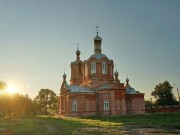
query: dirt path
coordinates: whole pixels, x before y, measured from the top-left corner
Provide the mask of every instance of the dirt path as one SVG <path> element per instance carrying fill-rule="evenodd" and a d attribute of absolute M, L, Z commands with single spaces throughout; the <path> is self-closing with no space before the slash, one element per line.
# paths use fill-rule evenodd
<path fill-rule="evenodd" d="M 175 135 L 180 134 L 180 130 L 176 129 L 178 130 L 174 129 L 166 129 L 156 128 L 149 126 L 135 125 L 131 126 L 133 125 L 128 125 L 127 127 L 126 125 L 124 130 L 128 132 L 126 133 L 129 135 Z"/>
<path fill-rule="evenodd" d="M 75 131 L 71 134 L 74 135 L 94 135 L 98 134 L 105 135 L 180 135 L 180 130 L 174 130 L 176 129 L 170 130 L 165 130 L 157 128 L 154 128 L 146 126 L 140 126 L 136 125 L 134 126 L 130 125 L 132 126 L 127 125 L 129 126 L 124 126 L 119 128 L 113 129 L 109 129 L 97 127 L 92 127 L 82 128 L 77 131 Z"/>

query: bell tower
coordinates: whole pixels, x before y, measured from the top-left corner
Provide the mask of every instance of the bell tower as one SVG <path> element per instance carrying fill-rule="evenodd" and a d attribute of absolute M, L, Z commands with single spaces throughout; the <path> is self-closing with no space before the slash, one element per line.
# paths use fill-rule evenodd
<path fill-rule="evenodd" d="M 74 62 L 71 62 L 71 77 L 70 84 L 73 85 L 81 85 L 79 84 L 83 82 L 82 81 L 83 75 L 82 76 L 83 70 L 83 63 L 80 59 L 80 54 L 81 52 L 79 50 L 79 44 L 77 44 L 76 59 Z"/>

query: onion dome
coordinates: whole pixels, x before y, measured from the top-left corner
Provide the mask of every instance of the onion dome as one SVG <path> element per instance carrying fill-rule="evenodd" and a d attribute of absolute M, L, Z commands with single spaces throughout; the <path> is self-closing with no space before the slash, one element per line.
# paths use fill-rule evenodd
<path fill-rule="evenodd" d="M 96 53 L 101 53 L 101 47 L 102 37 L 101 39 L 98 35 L 98 29 L 97 31 L 97 35 L 94 39 L 94 53 L 95 53 L 98 54 Z"/>
<path fill-rule="evenodd" d="M 129 79 L 127 77 L 126 81 L 125 88 L 131 88 L 131 86 L 129 84 Z"/>
<path fill-rule="evenodd" d="M 114 74 L 114 75 L 118 75 L 119 74 L 116 70 Z"/>
<path fill-rule="evenodd" d="M 76 52 L 76 57 L 77 55 L 76 59 L 79 60 L 80 58 L 80 51 L 78 49 Z"/>
<path fill-rule="evenodd" d="M 102 41 L 102 38 L 98 36 L 98 32 L 97 31 L 97 35 L 94 39 L 94 43 L 96 41 Z"/>
<path fill-rule="evenodd" d="M 81 52 L 79 50 L 79 44 L 77 44 L 77 49 L 76 54 L 77 58 L 75 59 L 79 60 L 80 58 L 80 54 Z"/>
<path fill-rule="evenodd" d="M 129 79 L 127 77 L 126 82 L 128 85 L 129 83 Z"/>
<path fill-rule="evenodd" d="M 80 54 L 79 48 L 76 52 L 77 55 L 81 55 Z"/>
<path fill-rule="evenodd" d="M 118 78 L 119 72 L 118 74 L 117 69 L 114 74 L 115 76 L 116 81 Z"/>
<path fill-rule="evenodd" d="M 135 90 L 135 89 L 131 87 L 129 83 L 129 79 L 127 77 L 125 86 L 126 90 L 126 94 L 137 94 L 141 92 Z"/>
<path fill-rule="evenodd" d="M 102 41 L 102 38 L 98 36 L 98 26 L 96 26 L 97 31 L 97 35 L 94 39 L 94 43 L 96 41 Z"/>

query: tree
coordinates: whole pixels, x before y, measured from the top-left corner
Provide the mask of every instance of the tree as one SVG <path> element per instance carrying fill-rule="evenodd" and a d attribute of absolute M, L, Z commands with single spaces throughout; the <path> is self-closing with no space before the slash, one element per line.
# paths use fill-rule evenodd
<path fill-rule="evenodd" d="M 0 90 L 2 90 L 6 89 L 7 85 L 5 82 L 1 81 L 0 82 Z"/>
<path fill-rule="evenodd" d="M 0 114 L 1 116 L 16 117 L 22 117 L 31 116 L 34 112 L 34 110 L 32 100 L 28 95 L 21 95 L 18 93 L 12 95 L 6 94 L 4 94 L 0 95 Z"/>
<path fill-rule="evenodd" d="M 149 107 L 150 108 L 155 104 L 150 100 L 145 100 L 145 107 L 148 108 Z"/>
<path fill-rule="evenodd" d="M 158 83 L 160 84 L 156 85 L 154 89 L 156 90 L 152 91 L 151 95 L 154 96 L 155 100 L 156 98 L 155 104 L 158 105 L 162 106 L 165 105 L 172 105 L 177 104 L 177 102 L 172 92 L 172 88 L 173 88 L 169 83 L 168 81 L 164 81 L 163 83 Z"/>
<path fill-rule="evenodd" d="M 48 110 L 52 111 L 56 111 L 57 107 L 57 102 L 58 100 L 56 94 L 55 95 L 54 91 L 47 89 L 42 89 L 38 92 L 40 93 L 35 97 L 34 102 L 35 105 L 37 103 L 39 107 L 36 106 L 36 108 L 40 108 L 41 113 L 43 110 L 47 116 Z"/>

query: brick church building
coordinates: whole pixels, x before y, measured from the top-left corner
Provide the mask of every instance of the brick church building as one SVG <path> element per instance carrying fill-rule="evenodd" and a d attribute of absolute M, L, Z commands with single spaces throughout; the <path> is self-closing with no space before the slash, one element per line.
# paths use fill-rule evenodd
<path fill-rule="evenodd" d="M 64 72 L 63 78 L 63 82 L 60 91 L 60 95 L 58 105 L 58 109 L 59 115 L 64 116 L 76 117 L 77 116 L 112 116 L 116 115 L 137 114 L 141 114 L 145 112 L 144 99 L 144 94 L 137 91 L 129 85 L 129 78 L 126 79 L 126 84 L 122 83 L 119 79 L 117 69 L 114 73 L 114 62 L 101 52 L 101 47 L 102 39 L 98 35 L 97 31 L 97 35 L 94 39 L 94 53 L 87 60 L 83 61 L 80 58 L 80 52 L 77 48 L 76 55 L 76 60 L 73 62 L 71 62 L 71 75 L 70 84 L 67 83 L 66 79 L 66 75 Z"/>

